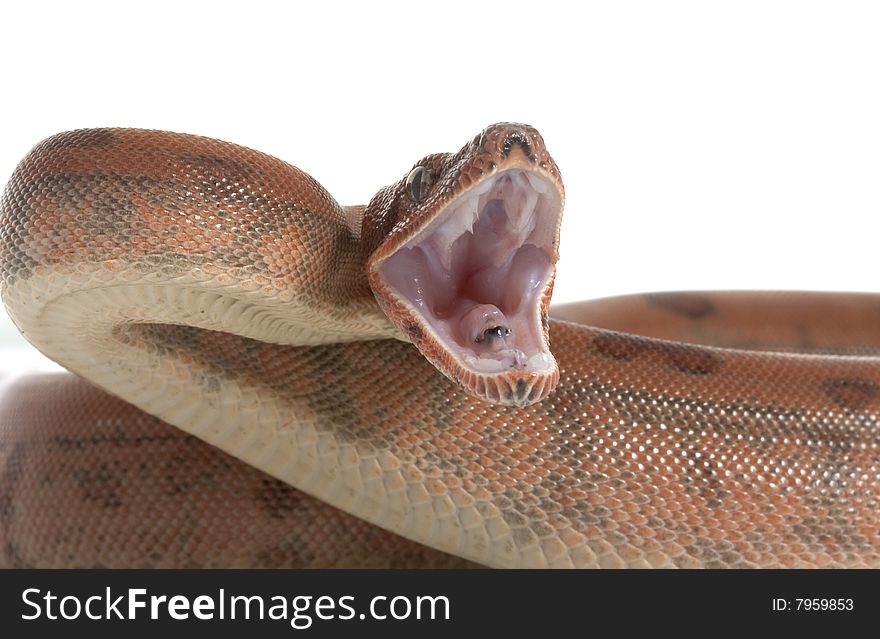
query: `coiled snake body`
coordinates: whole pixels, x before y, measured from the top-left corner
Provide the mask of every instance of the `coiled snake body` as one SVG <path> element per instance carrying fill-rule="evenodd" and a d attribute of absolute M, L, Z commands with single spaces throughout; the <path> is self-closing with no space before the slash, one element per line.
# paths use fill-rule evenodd
<path fill-rule="evenodd" d="M 20 330 L 38 348 L 76 374 L 24 379 L 10 387 L 0 403 L 0 559 L 12 566 L 173 566 L 460 565 L 580 567 L 880 566 L 878 415 L 880 411 L 880 297 L 851 294 L 671 293 L 608 299 L 549 310 L 563 198 L 561 177 L 538 132 L 525 125 L 496 123 L 455 153 L 429 155 L 364 207 L 340 207 L 313 178 L 274 158 L 228 143 L 188 135 L 125 129 L 87 130 L 56 135 L 36 146 L 18 166 L 4 193 L 0 238 L 3 301 Z"/>

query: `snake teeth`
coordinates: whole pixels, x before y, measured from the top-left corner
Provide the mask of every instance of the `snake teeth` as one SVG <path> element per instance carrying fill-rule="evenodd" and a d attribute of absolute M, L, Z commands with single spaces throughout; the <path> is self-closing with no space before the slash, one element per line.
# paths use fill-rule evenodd
<path fill-rule="evenodd" d="M 467 252 L 465 248 L 471 243 L 463 236 L 481 235 L 478 248 L 483 257 L 478 268 L 489 266 L 497 268 L 508 262 L 512 254 L 529 241 L 534 234 L 538 225 L 538 209 L 550 188 L 545 179 L 526 171 L 510 171 L 488 178 L 474 187 L 454 202 L 424 231 L 407 244 L 421 247 L 436 256 L 436 260 L 445 271 L 452 271 L 457 267 Z"/>
<path fill-rule="evenodd" d="M 550 187 L 547 182 L 536 175 L 529 172 L 525 172 L 524 175 L 530 186 L 539 194 L 546 194 Z"/>
<path fill-rule="evenodd" d="M 473 233 L 473 227 L 479 216 L 479 199 L 474 196 L 463 201 L 450 216 L 429 238 L 428 244 L 433 253 L 438 257 L 443 268 L 447 271 L 452 271 L 454 254 L 453 245 L 466 233 Z"/>

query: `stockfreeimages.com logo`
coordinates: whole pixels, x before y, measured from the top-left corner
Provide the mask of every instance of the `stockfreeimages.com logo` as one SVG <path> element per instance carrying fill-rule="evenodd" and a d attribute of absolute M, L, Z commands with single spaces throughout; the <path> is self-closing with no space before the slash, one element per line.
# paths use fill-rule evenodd
<path fill-rule="evenodd" d="M 102 594 L 96 594 L 83 599 L 74 595 L 59 596 L 48 590 L 44 592 L 36 588 L 25 589 L 21 594 L 25 610 L 20 617 L 25 621 L 47 619 L 53 621 L 76 620 L 84 617 L 93 620 L 146 620 L 169 619 L 182 621 L 194 619 L 207 621 L 244 619 L 257 620 L 288 621 L 293 629 L 308 629 L 316 619 L 325 621 L 338 620 L 450 620 L 450 602 L 446 596 L 373 596 L 364 611 L 358 612 L 354 605 L 356 597 L 345 595 L 337 597 L 304 595 L 293 596 L 229 595 L 223 588 L 215 595 L 200 595 L 193 597 L 181 595 L 149 595 L 145 588 L 129 588 L 124 594 L 116 596 L 108 586 Z"/>

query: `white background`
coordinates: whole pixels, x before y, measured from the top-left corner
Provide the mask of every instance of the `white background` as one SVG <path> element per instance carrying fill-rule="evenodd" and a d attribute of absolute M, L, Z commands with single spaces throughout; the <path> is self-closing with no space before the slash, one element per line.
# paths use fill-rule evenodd
<path fill-rule="evenodd" d="M 731 288 L 877 290 L 877 247 L 880 216 L 880 4 L 848 2 L 519 2 L 158 2 L 147 3 L 2 3 L 1 9 L 0 181 L 35 142 L 58 131 L 80 127 L 123 126 L 168 129 L 219 137 L 265 151 L 305 168 L 343 204 L 366 202 L 378 187 L 398 179 L 415 160 L 429 152 L 457 149 L 488 123 L 507 119 L 537 125 L 564 174 L 567 200 L 556 301 L 649 290 Z M 35 363 L 4 316 L 0 323 L 0 368 L 18 369 Z"/>

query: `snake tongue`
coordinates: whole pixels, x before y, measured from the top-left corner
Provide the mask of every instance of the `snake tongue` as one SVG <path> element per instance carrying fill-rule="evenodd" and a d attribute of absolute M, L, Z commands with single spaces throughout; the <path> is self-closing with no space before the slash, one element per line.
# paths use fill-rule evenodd
<path fill-rule="evenodd" d="M 510 169 L 488 177 L 445 206 L 430 222 L 377 266 L 377 272 L 392 291 L 392 296 L 406 309 L 405 318 L 392 321 L 408 328 L 416 323 L 428 337 L 416 345 L 447 375 L 460 382 L 470 380 L 470 391 L 491 401 L 521 405 L 544 398 L 543 379 L 558 372 L 547 342 L 546 326 L 541 321 L 554 272 L 555 242 L 562 199 L 546 177 L 525 169 Z M 526 379 L 527 391 L 523 391 L 522 379 Z M 520 389 L 511 395 L 506 388 Z"/>

